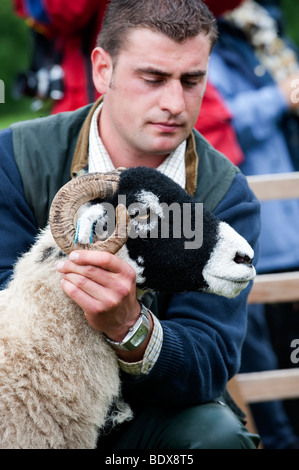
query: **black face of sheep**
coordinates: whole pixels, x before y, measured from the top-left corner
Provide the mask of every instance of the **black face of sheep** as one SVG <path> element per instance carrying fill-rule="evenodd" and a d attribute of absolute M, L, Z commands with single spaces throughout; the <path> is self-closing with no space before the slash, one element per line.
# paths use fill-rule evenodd
<path fill-rule="evenodd" d="M 138 288 L 175 292 L 199 290 L 235 298 L 255 276 L 255 270 L 252 265 L 253 251 L 249 244 L 227 224 L 218 220 L 212 213 L 203 209 L 202 204 L 196 203 L 189 194 L 169 178 L 157 171 L 147 167 L 140 167 L 124 170 L 106 177 L 114 180 L 107 190 L 89 190 L 91 178 L 100 178 L 98 174 L 82 176 L 81 181 L 86 180 L 88 196 L 82 197 L 83 192 L 78 178 L 67 184 L 64 188 L 73 188 L 79 183 L 80 203 L 76 195 L 70 197 L 77 202 L 65 203 L 67 197 L 65 190 L 54 200 L 50 215 L 50 223 L 54 237 L 59 246 L 68 253 L 75 248 L 104 249 L 116 253 L 134 267 L 136 274 L 136 280 Z M 60 228 L 70 225 L 69 217 L 74 218 L 75 211 L 78 221 L 76 237 L 74 236 L 75 226 L 68 233 L 68 242 L 65 243 L 65 231 Z M 124 221 L 121 234 L 121 226 L 117 224 L 115 232 L 111 228 L 115 228 L 115 208 L 127 207 L 122 214 Z M 93 202 L 87 204 L 77 213 L 77 208 L 88 200 Z M 63 204 L 65 216 L 58 215 Z M 112 242 L 112 250 L 106 245 Z M 76 238 L 77 246 L 73 241 Z"/>

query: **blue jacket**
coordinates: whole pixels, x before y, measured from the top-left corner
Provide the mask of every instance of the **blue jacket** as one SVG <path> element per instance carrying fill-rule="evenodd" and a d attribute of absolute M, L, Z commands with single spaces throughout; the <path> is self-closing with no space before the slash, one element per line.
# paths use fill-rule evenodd
<path fill-rule="evenodd" d="M 216 398 L 224 391 L 227 381 L 239 370 L 241 349 L 245 334 L 247 317 L 246 303 L 249 287 L 236 298 L 229 300 L 225 298 L 208 294 L 192 292 L 177 294 L 167 297 L 159 292 L 151 308 L 160 319 L 164 335 L 162 350 L 156 364 L 148 375 L 136 377 L 123 373 L 123 387 L 125 398 L 133 405 L 158 404 L 163 407 L 186 406 L 208 402 Z M 20 159 L 17 166 L 14 151 L 14 134 L 16 128 L 0 131 L 0 215 L 1 219 L 0 242 L 0 282 L 4 288 L 18 255 L 27 250 L 34 240 L 38 227 L 34 213 L 25 196 Z M 214 211 L 216 215 L 231 224 L 255 249 L 260 227 L 258 202 L 248 187 L 245 177 L 239 172 L 234 172 L 232 180 Z M 48 139 L 45 146 L 41 141 L 39 150 L 31 144 L 32 155 L 39 153 L 50 163 L 53 147 L 58 148 L 64 137 L 58 124 L 55 136 L 48 123 L 56 123 L 61 118 L 53 116 L 40 121 L 48 131 Z M 208 165 L 213 161 L 226 166 L 232 164 L 227 160 L 220 161 L 219 154 L 200 136 L 203 152 L 210 152 L 212 158 L 206 160 Z M 22 129 L 22 136 L 26 140 L 26 130 L 35 125 L 28 121 Z M 26 171 L 39 172 L 38 158 L 33 168 L 25 165 Z M 51 188 L 51 173 L 45 179 L 47 187 Z M 35 187 L 36 199 L 39 200 L 39 188 Z M 214 183 L 212 179 L 207 187 L 211 189 Z M 73 136 L 72 141 L 78 137 Z"/>
<path fill-rule="evenodd" d="M 265 174 L 290 172 L 295 170 L 294 161 L 298 159 L 299 147 L 298 141 L 299 125 L 299 119 L 288 115 L 286 101 L 279 89 L 267 71 L 263 69 L 254 52 L 242 32 L 222 20 L 219 23 L 220 37 L 211 55 L 209 67 L 209 79 L 220 92 L 233 116 L 233 124 L 240 144 L 245 156 L 245 161 L 240 167 L 245 175 Z M 257 269 L 261 272 L 267 272 L 299 267 L 299 245 L 298 241 L 299 225 L 299 200 L 279 201 L 261 203 L 261 213 L 262 227 L 260 241 L 260 255 Z"/>

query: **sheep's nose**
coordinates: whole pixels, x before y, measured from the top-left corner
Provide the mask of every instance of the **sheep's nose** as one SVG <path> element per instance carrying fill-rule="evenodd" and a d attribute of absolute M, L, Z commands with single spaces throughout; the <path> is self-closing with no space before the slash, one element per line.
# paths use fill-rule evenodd
<path fill-rule="evenodd" d="M 234 260 L 235 263 L 238 264 L 245 264 L 251 266 L 252 266 L 252 259 L 247 255 L 242 254 L 238 253 L 236 253 Z"/>

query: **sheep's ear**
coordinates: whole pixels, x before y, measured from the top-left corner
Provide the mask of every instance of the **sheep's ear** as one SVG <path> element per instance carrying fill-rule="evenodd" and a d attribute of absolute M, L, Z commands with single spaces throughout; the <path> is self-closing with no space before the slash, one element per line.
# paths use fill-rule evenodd
<path fill-rule="evenodd" d="M 107 238 L 108 234 L 107 230 L 108 226 L 107 221 L 107 211 L 103 204 L 87 204 L 82 208 L 80 210 L 80 214 L 76 226 L 76 231 L 75 244 L 79 243 L 85 245 L 93 243 L 93 240 L 94 234 L 98 240 L 104 240 Z"/>
<path fill-rule="evenodd" d="M 126 208 L 122 203 L 118 205 L 115 212 L 115 228 L 113 232 L 106 240 L 93 243 L 86 245 L 75 244 L 75 233 L 76 235 L 75 219 L 78 209 L 85 203 L 96 199 L 103 200 L 112 195 L 117 190 L 119 179 L 119 172 L 115 171 L 110 173 L 93 173 L 77 177 L 65 184 L 58 192 L 53 199 L 49 215 L 49 221 L 53 237 L 60 248 L 67 254 L 76 249 L 83 249 L 107 251 L 115 254 L 126 242 L 128 237 L 129 225 L 130 220 Z"/>

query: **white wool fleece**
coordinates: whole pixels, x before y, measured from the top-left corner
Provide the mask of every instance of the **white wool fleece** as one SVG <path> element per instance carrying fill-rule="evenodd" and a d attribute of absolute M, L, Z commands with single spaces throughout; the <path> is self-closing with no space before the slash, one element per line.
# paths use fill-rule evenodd
<path fill-rule="evenodd" d="M 116 356 L 101 334 L 90 327 L 81 309 L 65 295 L 60 285 L 61 276 L 57 271 L 60 250 L 55 244 L 49 229 L 45 229 L 37 244 L 17 263 L 14 278 L 6 290 L 0 292 L 0 448 L 71 449 L 95 447 L 99 430 L 105 423 L 110 409 L 115 401 L 120 400 L 120 383 Z M 131 411 L 125 404 L 122 410 L 114 414 L 115 420 L 120 422 L 131 417 Z M 47 259 L 40 261 L 46 255 Z"/>

